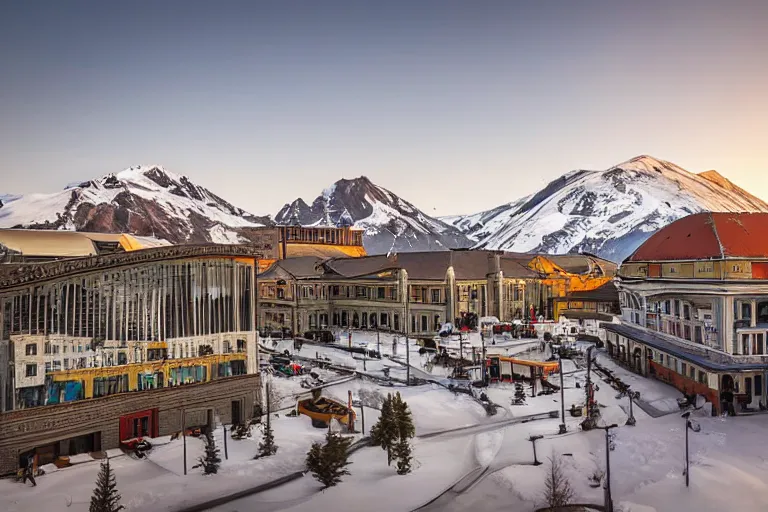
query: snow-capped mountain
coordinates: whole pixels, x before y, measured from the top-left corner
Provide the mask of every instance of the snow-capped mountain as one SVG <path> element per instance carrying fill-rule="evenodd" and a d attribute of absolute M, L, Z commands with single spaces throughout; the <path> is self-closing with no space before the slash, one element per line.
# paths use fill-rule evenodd
<path fill-rule="evenodd" d="M 500 249 L 521 252 L 565 253 L 570 252 L 589 252 L 614 261 L 622 261 L 656 230 L 682 217 L 701 211 L 755 211 L 768 212 L 768 204 L 735 185 L 715 171 L 693 174 L 671 163 L 648 156 L 640 156 L 603 171 L 576 170 L 558 178 L 534 195 L 478 214 L 442 218 L 476 240 L 475 248 Z"/>
<path fill-rule="evenodd" d="M 154 236 L 174 243 L 193 242 L 237 243 L 245 240 L 239 229 L 272 223 L 270 217 L 258 217 L 232 205 L 208 190 L 193 183 L 186 177 L 172 173 L 159 166 L 137 166 L 96 179 L 68 185 L 64 190 L 50 194 L 4 195 L 0 200 L 0 227 L 20 227 L 42 229 L 62 229 L 101 232 L 125 232 L 140 235 Z"/>
<path fill-rule="evenodd" d="M 457 228 L 425 214 L 413 205 L 389 191 L 372 183 L 368 178 L 363 176 L 352 180 L 341 179 L 320 194 L 310 206 L 300 198 L 285 206 L 274 216 L 277 224 L 326 225 L 354 225 L 364 230 L 364 242 L 367 252 L 372 254 L 396 251 L 439 250 L 471 246 L 472 241 Z"/>

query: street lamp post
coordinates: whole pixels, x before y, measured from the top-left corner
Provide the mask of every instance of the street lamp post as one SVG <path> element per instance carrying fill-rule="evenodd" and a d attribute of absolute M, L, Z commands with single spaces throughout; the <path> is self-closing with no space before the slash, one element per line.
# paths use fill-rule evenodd
<path fill-rule="evenodd" d="M 561 423 L 559 426 L 559 434 L 565 434 L 567 430 L 565 422 L 565 413 L 564 390 L 564 380 L 563 371 L 562 356 L 560 353 L 559 358 L 560 387 L 561 401 Z"/>
<path fill-rule="evenodd" d="M 410 300 L 411 285 L 408 283 L 406 290 L 406 307 L 405 330 L 406 335 L 405 338 L 406 362 L 406 385 L 409 386 L 411 385 L 410 373 L 410 355 L 409 344 L 410 316 L 410 308 L 409 304 Z"/>
<path fill-rule="evenodd" d="M 481 342 L 482 346 L 481 349 L 482 353 L 481 355 L 482 373 L 483 385 L 486 386 L 488 385 L 487 375 L 486 360 L 486 350 L 483 330 L 481 326 Z"/>
<path fill-rule="evenodd" d="M 636 426 L 636 420 L 633 413 L 633 400 L 639 397 L 639 392 L 633 392 L 628 389 L 627 391 L 627 395 L 629 398 L 629 416 L 625 424 L 628 426 Z"/>
<path fill-rule="evenodd" d="M 534 461 L 533 465 L 537 466 L 542 464 L 537 458 L 536 445 L 536 441 L 544 437 L 541 435 L 531 435 L 528 440 L 532 442 L 533 448 Z"/>
<path fill-rule="evenodd" d="M 602 427 L 595 427 L 597 428 L 605 430 L 606 448 L 606 464 L 605 487 L 605 501 L 604 510 L 607 512 L 613 512 L 613 507 L 610 483 L 610 437 L 609 430 L 618 426 L 617 423 Z"/>
<path fill-rule="evenodd" d="M 690 410 L 683 413 L 681 417 L 685 419 L 685 471 L 684 469 L 685 477 L 685 483 L 686 487 L 689 487 L 689 438 L 688 431 L 691 430 L 695 432 L 700 432 L 701 429 L 699 424 L 697 422 L 690 420 Z"/>

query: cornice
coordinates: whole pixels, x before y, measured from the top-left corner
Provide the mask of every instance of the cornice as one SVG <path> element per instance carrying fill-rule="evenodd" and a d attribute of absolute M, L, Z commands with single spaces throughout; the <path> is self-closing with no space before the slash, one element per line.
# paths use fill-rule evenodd
<path fill-rule="evenodd" d="M 265 258 L 265 251 L 258 246 L 244 245 L 207 244 L 203 245 L 184 245 L 150 248 L 128 252 L 82 258 L 74 258 L 42 263 L 16 264 L 0 264 L 0 291 L 4 291 L 35 284 L 49 280 L 67 278 L 82 274 L 147 263 L 205 256 L 242 257 Z"/>

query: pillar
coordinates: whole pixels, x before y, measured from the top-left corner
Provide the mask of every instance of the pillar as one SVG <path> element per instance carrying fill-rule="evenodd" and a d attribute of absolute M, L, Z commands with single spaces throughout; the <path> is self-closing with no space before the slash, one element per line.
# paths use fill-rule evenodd
<path fill-rule="evenodd" d="M 456 292 L 456 287 L 455 274 L 453 266 L 449 266 L 446 273 L 446 278 L 447 288 L 445 297 L 446 303 L 445 311 L 446 317 L 446 322 L 453 323 L 455 319 L 458 315 L 457 310 L 458 308 Z"/>

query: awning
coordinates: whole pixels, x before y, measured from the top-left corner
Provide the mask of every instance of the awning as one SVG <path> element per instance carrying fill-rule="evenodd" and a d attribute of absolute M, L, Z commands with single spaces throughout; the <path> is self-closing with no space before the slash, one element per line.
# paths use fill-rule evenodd
<path fill-rule="evenodd" d="M 768 370 L 768 363 L 756 363 L 746 362 L 742 363 L 718 361 L 706 354 L 699 353 L 687 348 L 681 344 L 677 344 L 655 333 L 624 324 L 602 323 L 600 327 L 607 331 L 615 333 L 655 349 L 660 350 L 673 356 L 697 365 L 709 371 L 720 372 L 730 372 L 761 371 Z M 726 359 L 729 355 L 723 354 L 721 358 Z M 713 353 L 711 356 L 718 357 Z"/>

